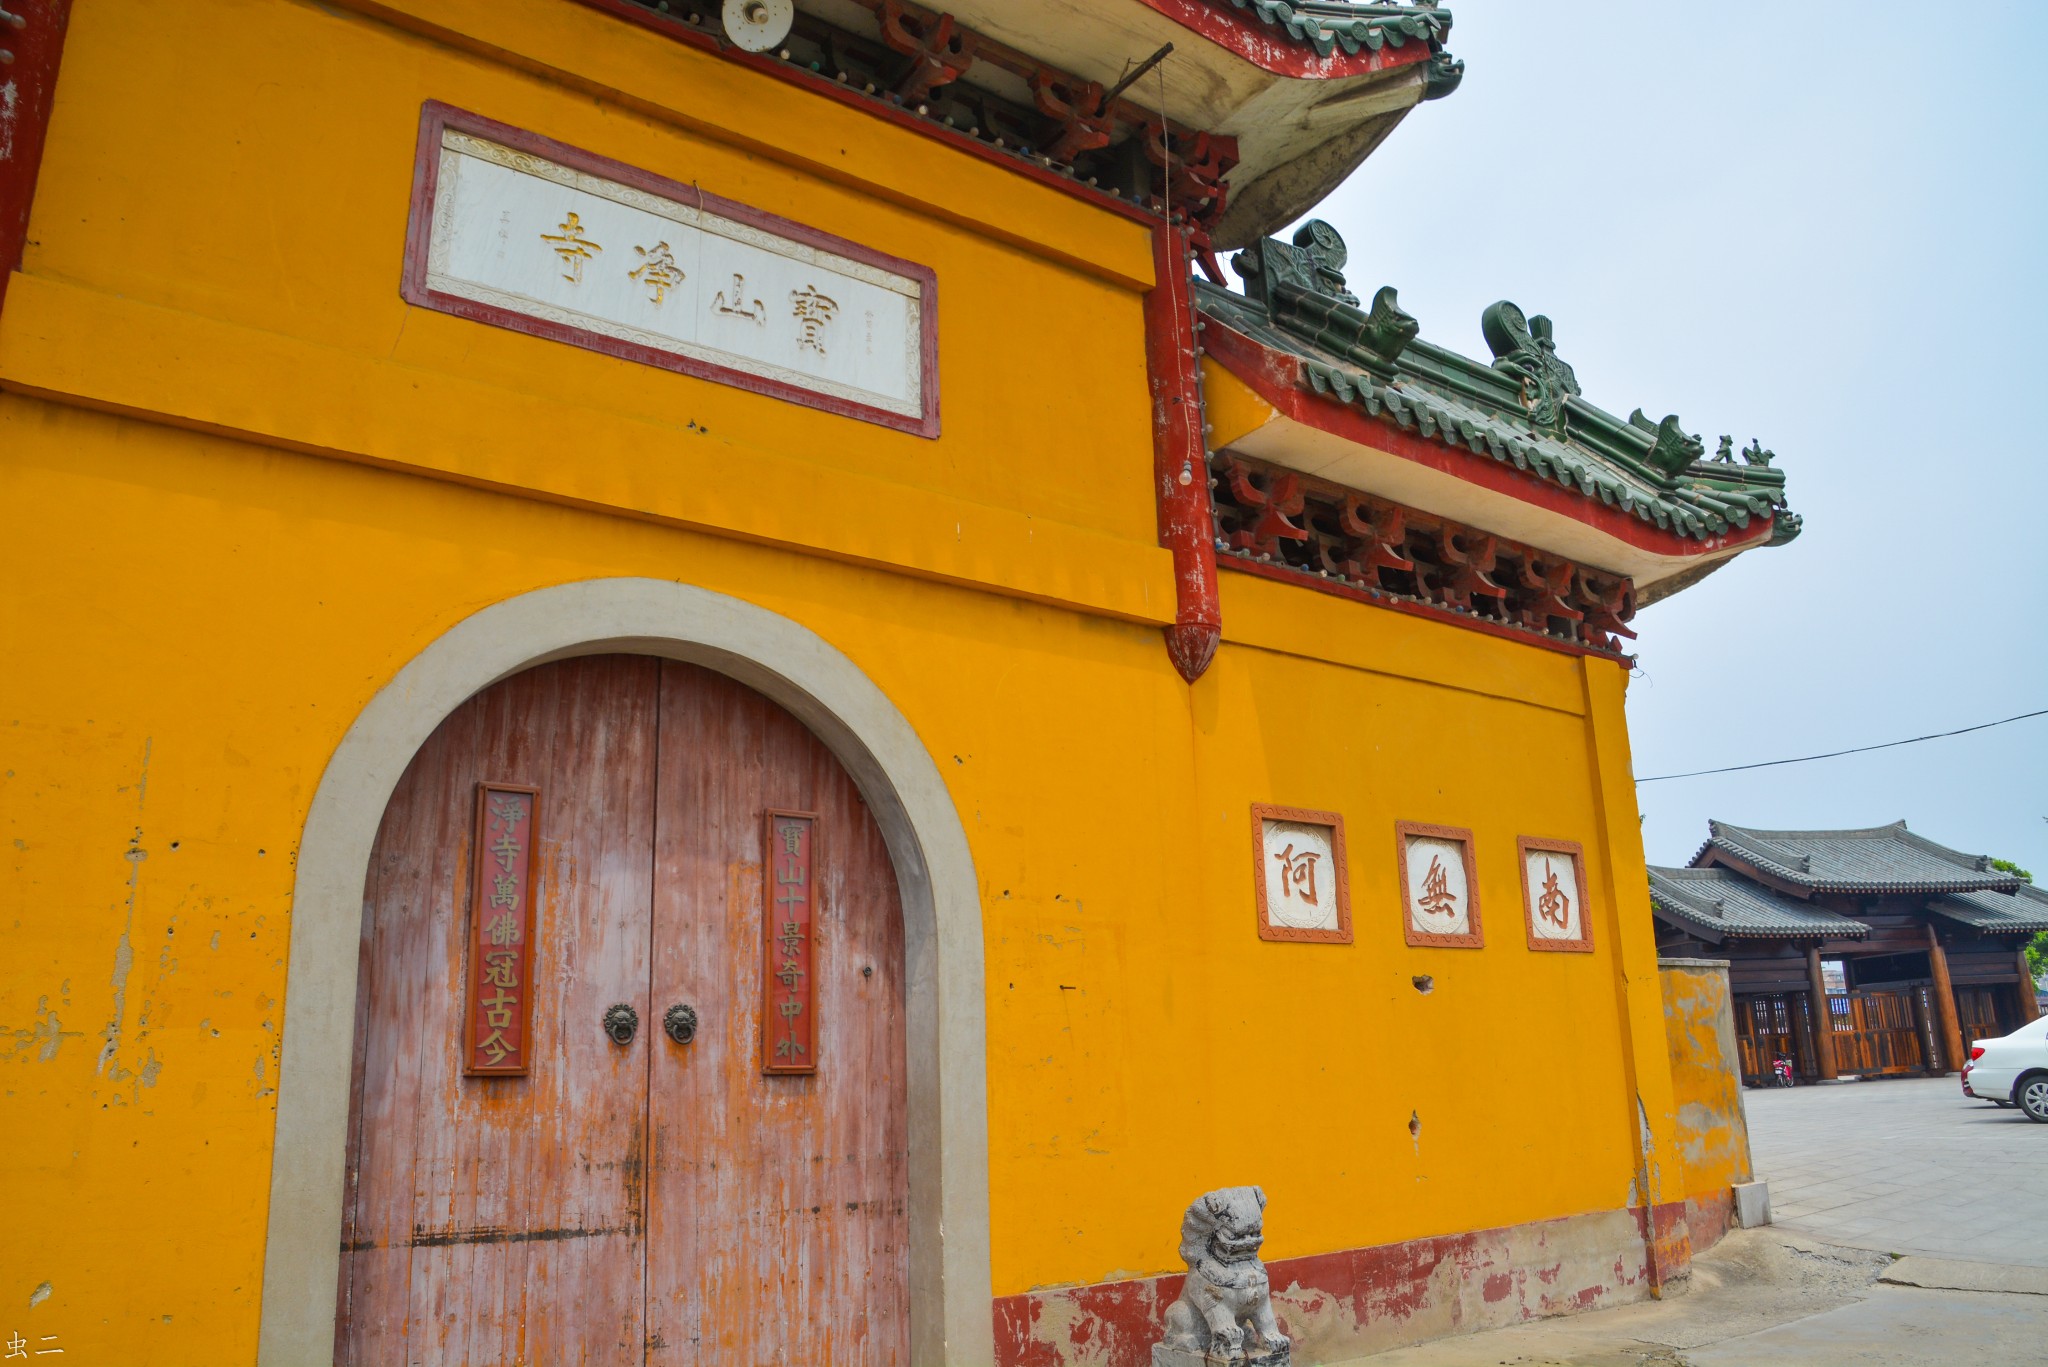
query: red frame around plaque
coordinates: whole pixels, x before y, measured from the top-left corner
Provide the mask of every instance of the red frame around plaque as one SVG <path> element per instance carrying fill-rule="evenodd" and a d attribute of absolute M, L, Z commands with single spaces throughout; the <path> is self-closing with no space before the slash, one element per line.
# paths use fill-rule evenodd
<path fill-rule="evenodd" d="M 773 1075 L 808 1075 L 817 1071 L 817 1026 L 814 953 L 816 918 L 817 814 L 770 809 L 765 815 L 764 836 L 762 1072 Z"/>
<path fill-rule="evenodd" d="M 1574 841 L 1521 836 L 1517 840 L 1517 863 L 1523 893 L 1525 924 L 1529 950 L 1545 952 L 1591 952 L 1593 948 L 1593 933 L 1587 894 L 1582 843 Z M 1538 937 L 1535 931 L 1535 919 L 1539 912 L 1539 906 L 1528 876 L 1528 856 L 1534 850 L 1563 856 L 1571 863 L 1579 904 L 1580 936 L 1572 939 Z"/>
<path fill-rule="evenodd" d="M 1270 942 L 1353 943 L 1348 877 L 1348 862 L 1342 814 L 1259 803 L 1251 804 L 1251 821 L 1254 851 L 1254 884 L 1259 938 Z M 1271 920 L 1266 883 L 1265 823 L 1270 820 L 1300 825 L 1320 826 L 1330 831 L 1332 870 L 1331 881 L 1337 920 L 1335 929 L 1299 928 L 1276 924 Z"/>
<path fill-rule="evenodd" d="M 1405 943 L 1411 947 L 1483 948 L 1484 939 L 1473 832 L 1469 829 L 1397 820 L 1397 866 L 1400 890 L 1400 912 Z M 1468 932 L 1441 934 L 1416 929 L 1412 915 L 1408 862 L 1408 848 L 1411 837 L 1434 839 L 1457 845 L 1461 850 L 1467 888 Z"/>
<path fill-rule="evenodd" d="M 704 379 L 929 438 L 940 435 L 937 329 L 937 283 L 935 270 L 703 190 L 438 101 L 423 104 L 413 177 L 400 294 L 409 303 L 500 327 Z M 451 128 L 622 185 L 686 204 L 776 236 L 917 280 L 920 287 L 920 376 L 922 413 L 913 417 L 704 360 L 619 339 L 568 323 L 556 322 L 432 289 L 428 283 L 429 259 L 444 130 Z"/>
<path fill-rule="evenodd" d="M 477 786 L 466 996 L 464 1073 L 469 1076 L 524 1076 L 529 1072 L 533 952 L 533 872 L 540 789 L 530 786 L 485 782 Z"/>

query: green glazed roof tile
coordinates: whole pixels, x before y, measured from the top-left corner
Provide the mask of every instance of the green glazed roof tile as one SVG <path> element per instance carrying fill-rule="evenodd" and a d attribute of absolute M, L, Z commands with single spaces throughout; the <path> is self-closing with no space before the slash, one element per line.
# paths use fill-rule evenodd
<path fill-rule="evenodd" d="M 1340 49 L 1349 55 L 1378 51 L 1388 46 L 1399 49 L 1412 41 L 1439 44 L 1451 27 L 1451 14 L 1431 4 L 1350 3 L 1345 0 L 1228 0 L 1229 8 L 1252 17 L 1291 40 L 1310 45 L 1323 57 Z"/>
<path fill-rule="evenodd" d="M 1239 254 L 1232 263 L 1247 286 L 1243 295 L 1198 279 L 1196 297 L 1200 312 L 1268 348 L 1295 357 L 1310 390 L 1416 433 L 1532 474 L 1657 527 L 1699 541 L 1742 532 L 1758 519 L 1772 519 L 1771 546 L 1796 537 L 1801 520 L 1785 508 L 1785 475 L 1754 442 L 1737 465 L 1732 439 L 1724 437 L 1714 457 L 1672 417 L 1653 424 L 1638 410 L 1624 420 L 1583 400 L 1571 367 L 1558 358 L 1548 318 L 1527 316 L 1506 301 L 1486 309 L 1481 324 L 1496 358 L 1488 364 L 1418 339 L 1416 320 L 1401 311 L 1393 288 L 1382 288 L 1368 307 L 1349 292 L 1343 274 L 1346 248 L 1333 228 L 1317 220 L 1298 230 L 1292 245 L 1268 238 Z"/>

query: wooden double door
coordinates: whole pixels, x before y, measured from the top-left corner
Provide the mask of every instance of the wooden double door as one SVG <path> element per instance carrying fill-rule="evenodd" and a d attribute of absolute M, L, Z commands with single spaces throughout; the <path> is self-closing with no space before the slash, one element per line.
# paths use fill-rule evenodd
<path fill-rule="evenodd" d="M 705 669 L 638 656 L 598 656 L 545 665 L 496 684 L 451 715 L 416 756 L 387 808 L 367 877 L 336 1351 L 338 1363 L 384 1364 L 898 1364 L 908 1355 L 907 1158 L 902 914 L 885 844 L 848 774 L 802 723 L 759 694 Z M 528 1073 L 521 1077 L 465 1076 L 465 1033 L 479 784 L 535 788 Z M 813 812 L 815 1074 L 763 1074 L 765 823 L 768 810 Z M 662 1018 L 677 1004 L 693 1007 L 698 1028 L 687 1044 L 666 1035 Z M 622 1044 L 604 1026 L 613 1005 L 631 1006 L 639 1028 Z"/>
<path fill-rule="evenodd" d="M 1918 991 L 1910 990 L 1861 990 L 1829 997 L 1838 1072 L 1845 1075 L 1889 1075 L 1928 1070 L 1923 1023 L 1929 1015 L 1927 1003 L 1917 1001 Z"/>

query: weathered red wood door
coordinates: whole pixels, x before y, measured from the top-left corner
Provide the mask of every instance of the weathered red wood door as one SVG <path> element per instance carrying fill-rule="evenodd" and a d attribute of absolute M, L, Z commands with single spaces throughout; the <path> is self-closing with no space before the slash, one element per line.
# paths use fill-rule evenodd
<path fill-rule="evenodd" d="M 605 656 L 550 664 L 499 683 L 453 713 L 413 760 L 384 817 L 367 885 L 336 1360 L 355 1364 L 900 1363 L 908 1359 L 907 1161 L 902 921 L 887 850 L 850 777 L 802 724 L 760 695 L 712 671 L 639 657 Z M 464 1077 L 462 1043 L 475 787 L 484 781 L 537 787 L 531 1073 L 521 1078 Z M 762 1075 L 765 812 L 814 811 L 816 1074 Z M 641 1025 L 630 1045 L 615 1044 L 601 1024 L 612 1003 L 632 1005 Z M 689 1044 L 667 1037 L 662 1017 L 675 1004 L 693 1006 L 700 1024 Z"/>

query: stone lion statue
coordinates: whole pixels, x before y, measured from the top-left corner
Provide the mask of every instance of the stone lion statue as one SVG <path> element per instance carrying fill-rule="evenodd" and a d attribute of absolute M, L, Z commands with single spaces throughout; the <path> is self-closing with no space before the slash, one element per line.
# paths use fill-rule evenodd
<path fill-rule="evenodd" d="M 1153 1353 L 1154 1367 L 1180 1367 L 1219 1362 L 1257 1364 L 1261 1367 L 1284 1367 L 1290 1356 L 1290 1340 L 1281 1334 L 1272 1309 L 1267 1273 L 1258 1256 L 1263 1240 L 1264 1192 L 1257 1186 L 1239 1186 L 1209 1192 L 1192 1203 L 1184 1215 L 1180 1251 L 1189 1271 L 1180 1297 L 1166 1311 L 1166 1334 Z"/>

